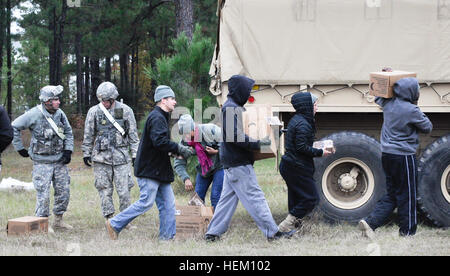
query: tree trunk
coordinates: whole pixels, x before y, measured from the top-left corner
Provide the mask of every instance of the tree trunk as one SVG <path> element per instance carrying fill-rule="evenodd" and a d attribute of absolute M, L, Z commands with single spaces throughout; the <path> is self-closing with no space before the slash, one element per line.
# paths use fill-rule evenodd
<path fill-rule="evenodd" d="M 191 40 L 192 40 L 193 32 L 194 28 L 193 17 L 193 1 L 191 0 L 176 0 L 175 3 L 176 26 L 176 32 L 177 36 L 184 32 L 187 37 Z"/>
<path fill-rule="evenodd" d="M 105 81 L 107 81 L 111 82 L 111 59 L 112 58 L 108 57 L 106 58 L 105 59 Z"/>
<path fill-rule="evenodd" d="M 136 68 L 135 83 L 135 91 L 134 102 L 134 106 L 136 109 L 137 111 L 138 104 L 137 106 L 138 98 L 137 100 L 139 93 L 139 45 L 137 45 L 136 48 L 136 54 L 135 63 Z"/>
<path fill-rule="evenodd" d="M 5 6 L 3 1 L 1 1 L 0 6 L 0 100 L 2 97 L 2 93 L 3 73 L 3 49 L 5 34 L 5 27 L 4 23 L 6 20 Z"/>
<path fill-rule="evenodd" d="M 135 63 L 136 47 L 133 47 L 132 50 L 131 63 L 130 82 L 130 86 L 131 98 L 129 104 L 133 106 L 134 108 L 135 98 L 135 90 L 134 86 L 135 72 Z"/>
<path fill-rule="evenodd" d="M 98 103 L 98 100 L 96 95 L 96 91 L 101 82 L 99 59 L 100 58 L 91 58 L 91 76 L 92 82 L 91 99 L 90 106 L 92 106 Z"/>
<path fill-rule="evenodd" d="M 128 67 L 128 60 L 129 58 L 128 53 L 124 53 L 119 56 L 120 69 L 120 90 L 119 92 L 124 100 L 124 101 L 128 103 L 129 97 L 129 88 Z"/>
<path fill-rule="evenodd" d="M 85 85 L 84 94 L 84 112 L 85 114 L 88 110 L 90 106 L 89 95 L 90 97 L 90 64 L 89 66 L 90 61 L 89 57 L 85 57 L 85 66 L 84 70 L 85 74 Z"/>
<path fill-rule="evenodd" d="M 49 26 L 48 28 L 50 33 L 52 33 L 52 39 L 49 40 L 49 81 L 50 85 L 56 85 L 56 66 L 57 62 L 56 57 L 56 39 L 57 41 L 56 32 L 56 7 L 54 7 L 50 9 L 49 20 Z"/>
<path fill-rule="evenodd" d="M 58 85 L 62 83 L 62 71 L 63 51 L 64 33 L 64 29 L 67 11 L 68 6 L 67 5 L 67 1 L 62 1 L 62 10 L 60 19 L 58 23 L 59 29 L 59 33 L 55 34 L 56 41 L 55 45 L 56 53 L 55 77 L 55 81 L 56 85 Z M 58 29 L 56 26 L 55 28 L 54 28 L 57 33 Z"/>
<path fill-rule="evenodd" d="M 77 113 L 80 114 L 82 113 L 82 105 L 83 101 L 82 97 L 83 93 L 82 91 L 83 87 L 83 75 L 82 71 L 83 59 L 81 55 L 81 35 L 76 33 L 75 38 L 75 45 L 76 67 L 76 76 L 77 98 Z"/>
<path fill-rule="evenodd" d="M 12 55 L 11 34 L 11 8 L 12 10 L 11 4 L 11 0 L 7 0 L 7 18 L 6 28 L 7 26 L 6 34 L 7 42 L 6 40 L 7 56 L 7 90 L 7 112 L 9 116 L 10 119 L 12 119 L 12 64 Z"/>

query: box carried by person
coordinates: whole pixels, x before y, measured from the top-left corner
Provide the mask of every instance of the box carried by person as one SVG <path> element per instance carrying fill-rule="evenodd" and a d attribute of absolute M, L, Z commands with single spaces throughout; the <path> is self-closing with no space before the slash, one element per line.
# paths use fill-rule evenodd
<path fill-rule="evenodd" d="M 395 83 L 399 80 L 403 78 L 413 77 L 417 77 L 417 73 L 402 71 L 390 71 L 392 72 L 386 71 L 388 72 L 374 72 L 370 73 L 369 90 L 369 94 L 375 96 L 386 98 L 392 98 L 394 95 L 393 88 Z"/>
<path fill-rule="evenodd" d="M 245 106 L 246 110 L 243 114 L 243 123 L 244 133 L 248 136 L 254 139 L 259 140 L 265 137 L 269 136 L 271 142 L 271 146 L 262 146 L 260 151 L 254 153 L 254 157 L 255 161 L 270 158 L 276 157 L 277 153 L 278 140 L 275 134 L 276 132 L 278 135 L 279 128 L 283 125 L 278 118 L 273 116 L 271 105 L 263 105 L 257 105 Z"/>
<path fill-rule="evenodd" d="M 41 233 L 48 233 L 48 217 L 39 217 L 27 216 L 24 217 L 13 219 L 8 220 L 7 229 L 7 236 L 14 236 L 27 235 Z"/>
<path fill-rule="evenodd" d="M 336 151 L 334 144 L 332 140 L 320 140 L 322 141 L 317 141 L 313 143 L 313 148 L 324 149 L 329 151 L 335 153 Z"/>

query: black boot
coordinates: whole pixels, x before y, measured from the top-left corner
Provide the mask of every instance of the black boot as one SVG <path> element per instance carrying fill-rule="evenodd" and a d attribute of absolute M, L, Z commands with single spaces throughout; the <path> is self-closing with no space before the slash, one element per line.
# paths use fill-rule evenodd
<path fill-rule="evenodd" d="M 207 234 L 205 236 L 205 240 L 208 242 L 214 242 L 219 240 L 220 239 L 219 236 L 215 235 Z"/>
<path fill-rule="evenodd" d="M 272 241 L 277 240 L 282 238 L 289 239 L 298 231 L 296 230 L 295 229 L 288 232 L 282 232 L 278 231 L 273 237 L 268 238 L 268 241 Z"/>

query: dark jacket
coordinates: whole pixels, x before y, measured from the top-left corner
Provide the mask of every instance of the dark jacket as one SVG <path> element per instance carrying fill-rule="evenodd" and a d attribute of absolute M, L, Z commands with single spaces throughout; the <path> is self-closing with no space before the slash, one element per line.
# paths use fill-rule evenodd
<path fill-rule="evenodd" d="M 13 129 L 8 115 L 5 110 L 1 105 L 0 107 L 0 154 L 10 145 L 13 139 Z M 0 163 L 1 165 L 1 161 L 0 159 Z"/>
<path fill-rule="evenodd" d="M 253 165 L 254 161 L 253 152 L 261 149 L 260 146 L 259 140 L 252 139 L 245 134 L 243 129 L 242 114 L 245 110 L 243 106 L 247 101 L 254 83 L 253 80 L 243 76 L 236 75 L 231 77 L 228 83 L 228 88 L 229 92 L 227 101 L 224 104 L 222 108 L 222 133 L 223 141 L 220 147 L 220 155 L 222 164 L 225 169 L 227 168 L 248 165 Z"/>
<path fill-rule="evenodd" d="M 411 155 L 416 153 L 419 143 L 419 132 L 424 133 L 430 133 L 432 130 L 432 124 L 426 115 L 420 109 L 416 104 L 419 98 L 419 85 L 416 78 L 403 78 L 396 82 L 394 86 L 394 91 L 395 97 L 390 99 L 376 98 L 376 103 L 383 108 L 383 115 L 384 119 L 382 128 L 381 139 L 381 144 L 382 152 L 399 155 Z"/>
<path fill-rule="evenodd" d="M 281 158 L 285 161 L 297 167 L 306 173 L 310 174 L 314 173 L 314 166 L 313 157 L 318 157 L 323 155 L 323 151 L 312 147 L 314 141 L 316 129 L 315 130 L 314 110 L 310 93 L 297 93 L 292 98 L 291 102 L 296 111 L 296 113 L 290 121 L 288 125 L 288 130 L 285 139 L 285 155 Z"/>
<path fill-rule="evenodd" d="M 168 183 L 173 182 L 174 178 L 173 168 L 170 161 L 169 152 L 179 154 L 178 149 L 178 144 L 170 140 L 169 122 L 170 114 L 164 111 L 157 105 L 154 110 L 148 116 L 143 132 L 136 157 L 134 171 L 136 177 L 155 179 L 161 182 Z"/>

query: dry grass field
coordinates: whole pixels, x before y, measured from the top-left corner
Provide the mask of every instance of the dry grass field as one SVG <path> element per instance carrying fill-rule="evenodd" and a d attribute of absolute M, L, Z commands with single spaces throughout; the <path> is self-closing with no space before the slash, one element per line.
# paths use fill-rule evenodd
<path fill-rule="evenodd" d="M 66 221 L 74 227 L 73 231 L 57 232 L 53 235 L 38 235 L 26 237 L 7 237 L 5 229 L 8 219 L 34 214 L 35 192 L 0 192 L 0 237 L 0 255 L 117 255 L 178 256 L 270 256 L 335 255 L 367 256 L 372 255 L 450 255 L 450 230 L 433 228 L 420 224 L 416 236 L 407 238 L 401 238 L 395 225 L 387 226 L 377 230 L 377 238 L 373 242 L 363 238 L 355 225 L 345 224 L 330 225 L 315 217 L 311 218 L 304 223 L 304 227 L 291 240 L 282 240 L 268 243 L 243 207 L 239 205 L 229 230 L 218 243 L 207 243 L 201 238 L 186 240 L 158 241 L 158 214 L 155 206 L 146 214 L 137 218 L 133 223 L 137 229 L 123 231 L 116 242 L 109 240 L 104 225 L 104 220 L 101 215 L 99 197 L 93 183 L 93 170 L 83 165 L 79 142 L 70 164 L 71 186 L 71 198 L 68 211 L 65 216 Z M 287 213 L 287 193 L 284 182 L 275 169 L 274 160 L 256 162 L 255 167 L 260 185 L 264 191 L 276 222 L 283 220 Z M 32 160 L 22 158 L 10 147 L 3 155 L 2 177 L 11 177 L 31 183 Z M 187 204 L 189 196 L 179 181 L 173 184 L 178 204 Z M 133 202 L 140 196 L 137 185 L 132 190 Z M 207 204 L 210 204 L 208 194 Z"/>

